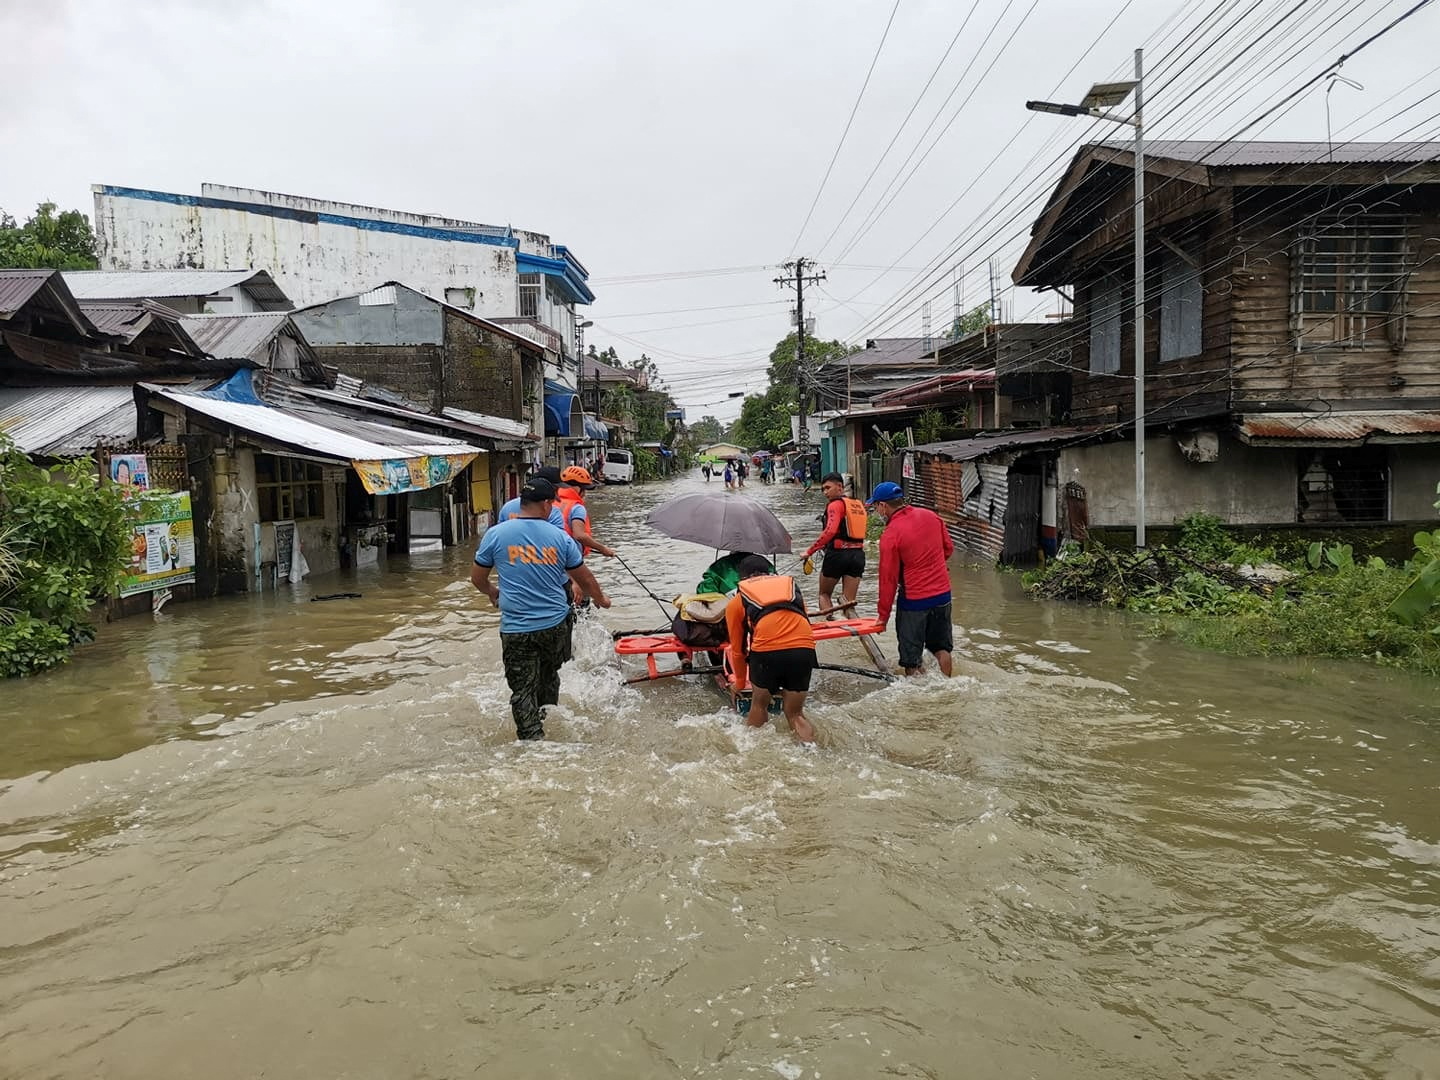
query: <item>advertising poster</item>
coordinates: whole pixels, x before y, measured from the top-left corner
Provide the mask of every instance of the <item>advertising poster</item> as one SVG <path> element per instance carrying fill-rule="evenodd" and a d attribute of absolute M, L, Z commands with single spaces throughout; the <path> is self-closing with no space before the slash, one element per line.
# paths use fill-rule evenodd
<path fill-rule="evenodd" d="M 448 483 L 475 458 L 474 454 L 438 455 L 410 458 L 352 462 L 365 490 L 372 495 L 385 495 L 424 490 Z"/>
<path fill-rule="evenodd" d="M 143 454 L 112 455 L 109 460 L 109 472 L 111 480 L 116 486 L 138 492 L 148 491 L 150 486 L 147 457 Z"/>
<path fill-rule="evenodd" d="M 120 596 L 128 596 L 173 585 L 195 582 L 195 549 L 190 496 L 188 492 L 162 494 L 146 493 L 135 500 L 136 515 L 130 554 L 130 563 L 121 582 Z"/>
<path fill-rule="evenodd" d="M 913 455 L 906 452 L 902 458 L 902 478 L 908 480 L 915 479 L 915 469 Z"/>

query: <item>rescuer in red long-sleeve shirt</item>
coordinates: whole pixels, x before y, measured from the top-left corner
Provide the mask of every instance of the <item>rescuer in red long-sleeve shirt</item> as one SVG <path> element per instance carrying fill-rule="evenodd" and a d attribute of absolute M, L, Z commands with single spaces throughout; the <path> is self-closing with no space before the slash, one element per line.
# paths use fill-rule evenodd
<path fill-rule="evenodd" d="M 890 481 L 875 486 L 868 503 L 887 521 L 879 543 L 880 555 L 878 618 L 884 629 L 894 604 L 900 663 L 909 676 L 922 672 L 923 651 L 931 651 L 945 677 L 952 675 L 952 601 L 947 561 L 955 547 L 940 517 L 928 509 L 905 505 L 902 487 Z"/>

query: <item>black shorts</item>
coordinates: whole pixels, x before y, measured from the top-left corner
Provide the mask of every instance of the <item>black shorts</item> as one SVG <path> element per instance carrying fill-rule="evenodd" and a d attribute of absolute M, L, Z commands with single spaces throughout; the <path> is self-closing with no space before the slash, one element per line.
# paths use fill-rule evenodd
<path fill-rule="evenodd" d="M 897 610 L 896 615 L 896 630 L 898 641 L 899 661 L 902 667 L 913 669 L 921 666 L 924 649 L 934 654 L 953 651 L 952 612 L 952 602 L 947 602 L 942 605 L 924 610 Z"/>
<path fill-rule="evenodd" d="M 831 548 L 825 550 L 820 574 L 827 578 L 863 577 L 866 561 L 864 548 Z"/>
<path fill-rule="evenodd" d="M 755 686 L 775 693 L 783 691 L 805 692 L 809 690 L 812 673 L 818 661 L 814 648 L 793 648 L 763 652 L 752 652 L 748 657 L 750 682 Z"/>

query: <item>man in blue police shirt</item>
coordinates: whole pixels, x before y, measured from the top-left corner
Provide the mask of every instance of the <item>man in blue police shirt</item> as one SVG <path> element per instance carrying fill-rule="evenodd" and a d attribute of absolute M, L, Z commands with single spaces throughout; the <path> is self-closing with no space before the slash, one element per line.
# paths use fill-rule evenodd
<path fill-rule="evenodd" d="M 534 477 L 520 490 L 521 516 L 498 524 L 487 531 L 477 551 L 471 577 L 472 584 L 491 599 L 501 612 L 500 631 L 505 678 L 511 691 L 511 707 L 518 739 L 543 739 L 542 708 L 559 703 L 559 669 L 568 657 L 571 626 L 567 579 L 576 583 L 598 608 L 610 608 L 610 601 L 583 561 L 579 544 L 547 520 L 556 495 L 553 483 Z"/>

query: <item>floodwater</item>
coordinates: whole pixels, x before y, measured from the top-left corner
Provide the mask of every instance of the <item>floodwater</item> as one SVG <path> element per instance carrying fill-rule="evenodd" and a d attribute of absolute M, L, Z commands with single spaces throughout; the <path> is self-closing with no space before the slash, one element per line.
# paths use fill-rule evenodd
<path fill-rule="evenodd" d="M 614 561 L 595 561 L 616 606 L 583 623 L 548 743 L 516 745 L 499 668 L 495 612 L 467 585 L 468 552 L 313 581 L 287 593 L 188 605 L 109 627 L 63 671 L 0 687 L 0 1073 L 26 1078 L 773 1077 L 1419 1078 L 1440 1076 L 1440 702 L 1433 685 L 1368 668 L 1239 660 L 1185 649 L 1120 614 L 1031 602 L 1011 575 L 956 569 L 957 675 L 885 686 L 834 673 L 821 676 L 811 711 L 822 746 L 804 749 L 783 730 L 742 728 L 706 685 L 625 686 L 609 655 L 609 629 L 660 625 L 658 608 Z M 698 477 L 595 495 L 597 529 L 662 596 L 692 586 L 712 552 L 656 540 L 643 518 L 658 501 L 703 486 Z M 731 497 L 767 500 L 808 541 L 820 496 L 753 485 Z M 851 642 L 829 647 L 833 662 L 864 662 Z M 312 601 L 343 590 L 361 599 Z"/>

